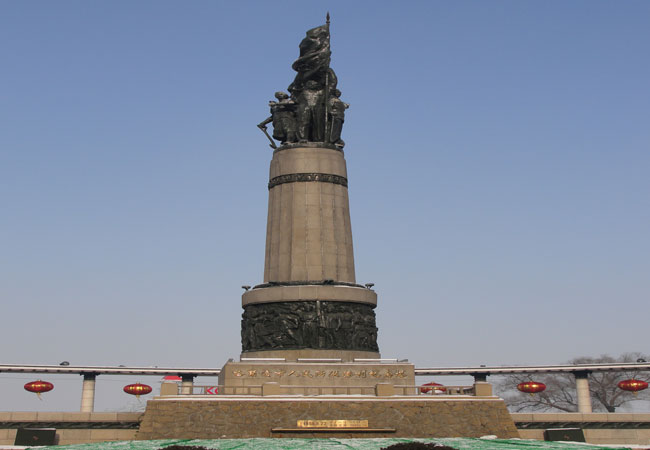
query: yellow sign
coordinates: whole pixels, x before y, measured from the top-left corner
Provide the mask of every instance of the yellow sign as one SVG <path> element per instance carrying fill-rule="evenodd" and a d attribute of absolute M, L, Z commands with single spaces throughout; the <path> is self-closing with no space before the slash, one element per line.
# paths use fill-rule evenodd
<path fill-rule="evenodd" d="M 368 420 L 297 420 L 297 427 L 302 428 L 368 428 Z"/>

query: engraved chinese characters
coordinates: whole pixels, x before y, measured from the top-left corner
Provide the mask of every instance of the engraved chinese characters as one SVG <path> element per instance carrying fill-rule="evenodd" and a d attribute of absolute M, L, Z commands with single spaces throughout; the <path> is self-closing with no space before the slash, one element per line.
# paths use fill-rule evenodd
<path fill-rule="evenodd" d="M 310 369 L 298 370 L 270 369 L 263 369 L 237 370 L 233 370 L 232 373 L 236 378 L 255 378 L 262 379 L 266 378 L 281 379 L 286 379 L 291 377 L 300 378 L 314 378 L 329 379 L 344 378 L 355 379 L 368 378 L 388 380 L 393 379 L 401 379 L 409 377 L 404 369 L 386 369 L 352 370 L 348 369 L 338 370 L 314 370 Z"/>
<path fill-rule="evenodd" d="M 273 138 L 284 144 L 318 142 L 332 145 L 341 149 L 346 143 L 340 138 L 346 110 L 350 106 L 340 99 L 341 92 L 337 88 L 337 78 L 335 72 L 329 67 L 331 54 L 330 43 L 329 18 L 327 24 L 307 31 L 306 36 L 299 45 L 300 55 L 291 67 L 297 72 L 294 80 L 288 87 L 289 95 L 283 92 L 275 92 L 276 101 L 268 102 L 272 115 L 258 125 L 270 141 L 273 148 L 277 148 Z M 270 123 L 274 124 L 273 137 L 269 136 L 265 126 Z"/>
<path fill-rule="evenodd" d="M 368 420 L 350 420 L 344 419 L 342 420 L 297 420 L 297 427 L 302 428 L 330 428 L 328 429 L 337 428 L 368 428 L 369 424 Z"/>

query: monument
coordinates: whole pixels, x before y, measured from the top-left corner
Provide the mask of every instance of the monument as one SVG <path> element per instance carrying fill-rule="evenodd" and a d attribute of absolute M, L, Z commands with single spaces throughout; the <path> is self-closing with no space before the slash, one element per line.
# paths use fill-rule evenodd
<path fill-rule="evenodd" d="M 300 54 L 291 67 L 297 72 L 286 92 L 275 92 L 275 100 L 269 102 L 270 116 L 258 125 L 273 147 L 268 186 L 269 194 L 263 282 L 242 294 L 241 347 L 240 361 L 229 360 L 219 374 L 219 396 L 188 395 L 160 397 L 148 402 L 138 439 L 297 436 L 381 437 L 386 436 L 424 437 L 479 436 L 493 433 L 502 437 L 517 437 L 517 432 L 502 400 L 492 396 L 488 383 L 475 383 L 470 395 L 423 396 L 416 385 L 414 366 L 406 361 L 380 358 L 375 315 L 377 296 L 372 284 L 361 285 L 356 282 L 348 192 L 348 180 L 342 133 L 347 105 L 341 98 L 337 77 L 331 66 L 329 13 L 326 24 L 309 30 L 299 46 Z M 272 136 L 268 132 L 267 125 L 273 124 Z"/>
<path fill-rule="evenodd" d="M 264 275 L 264 282 L 245 292 L 242 297 L 243 314 L 241 328 L 242 350 L 240 362 L 229 362 L 223 369 L 219 384 L 227 387 L 259 384 L 261 377 L 287 385 L 332 385 L 339 378 L 348 378 L 359 386 L 374 386 L 379 379 L 397 380 L 404 385 L 414 385 L 414 373 L 412 364 L 382 361 L 378 350 L 375 311 L 377 296 L 371 285 L 356 284 L 348 191 L 348 179 L 341 135 L 347 104 L 342 101 L 336 74 L 330 66 L 329 16 L 326 24 L 309 30 L 299 46 L 299 57 L 291 67 L 297 72 L 286 92 L 275 92 L 275 101 L 269 101 L 271 115 L 258 125 L 268 138 L 274 151 L 270 165 L 269 194 Z M 273 138 L 267 133 L 267 125 L 273 123 Z"/>

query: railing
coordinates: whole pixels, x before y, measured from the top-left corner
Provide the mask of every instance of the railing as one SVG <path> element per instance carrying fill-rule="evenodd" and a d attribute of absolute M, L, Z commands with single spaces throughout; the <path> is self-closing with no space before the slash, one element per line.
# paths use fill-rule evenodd
<path fill-rule="evenodd" d="M 588 413 L 592 412 L 588 381 L 588 374 L 596 372 L 611 371 L 650 371 L 650 363 L 639 359 L 638 363 L 617 363 L 595 364 L 526 366 L 499 366 L 415 368 L 414 376 L 471 375 L 475 382 L 476 396 L 488 396 L 493 395 L 486 382 L 488 376 L 517 373 L 571 373 L 575 376 L 578 401 L 578 409 L 580 413 Z M 182 379 L 180 393 L 187 395 L 195 392 L 192 386 L 195 377 L 204 376 L 219 376 L 222 369 L 142 367 L 104 366 L 72 366 L 63 363 L 59 365 L 32 365 L 0 364 L 0 373 L 17 373 L 62 374 L 75 373 L 83 376 L 81 407 L 81 412 L 92 412 L 94 408 L 95 380 L 97 376 L 110 375 L 176 375 Z M 384 387 L 380 389 L 376 388 L 376 395 L 440 395 L 439 389 L 425 392 L 417 386 L 402 387 L 397 389 L 397 393 L 389 394 L 385 392 L 395 391 L 392 385 L 390 389 Z M 250 386 L 243 395 L 265 395 L 263 387 Z M 446 394 L 463 395 L 471 395 L 471 388 L 445 390 Z M 386 362 L 397 362 L 392 359 L 371 360 L 366 359 L 354 361 L 358 363 L 367 362 L 379 363 Z M 161 395 L 175 395 L 179 389 L 172 389 L 170 393 L 161 393 Z M 312 362 L 323 361 L 309 359 L 298 362 Z M 316 393 L 311 395 L 325 395 L 326 390 L 321 389 L 321 394 Z M 203 394 L 210 395 L 210 392 L 203 391 Z"/>
<path fill-rule="evenodd" d="M 432 396 L 459 395 L 475 395 L 474 386 L 451 385 L 439 386 L 433 386 L 424 384 L 426 385 L 403 386 L 401 385 L 395 385 L 395 390 L 401 393 L 398 395 L 409 395 Z"/>
<path fill-rule="evenodd" d="M 377 396 L 377 386 L 317 386 L 281 385 L 273 383 L 263 385 L 233 386 L 213 385 L 193 385 L 191 395 L 237 395 L 252 396 L 275 395 L 318 396 L 347 395 Z M 407 396 L 426 396 L 475 395 L 474 386 L 449 385 L 445 386 L 415 385 L 392 385 L 394 395 Z M 268 385 L 273 388 L 269 395 Z"/>
<path fill-rule="evenodd" d="M 524 373 L 583 372 L 620 371 L 645 371 L 650 370 L 650 363 L 645 361 L 636 363 L 614 363 L 563 365 L 517 366 L 485 366 L 422 368 L 415 368 L 415 376 L 466 375 L 481 375 L 485 376 L 501 374 Z M 189 368 L 139 367 L 94 366 L 28 365 L 0 364 L 0 373 L 64 373 L 110 375 L 148 375 L 211 376 L 217 376 L 221 373 L 221 369 Z M 356 359 L 355 362 L 395 362 L 395 359 Z M 284 358 L 266 358 L 268 360 L 284 360 Z M 302 360 L 300 362 L 316 361 L 314 360 Z M 254 358 L 259 361 L 264 358 Z M 242 357 L 242 361 L 248 359 Z"/>

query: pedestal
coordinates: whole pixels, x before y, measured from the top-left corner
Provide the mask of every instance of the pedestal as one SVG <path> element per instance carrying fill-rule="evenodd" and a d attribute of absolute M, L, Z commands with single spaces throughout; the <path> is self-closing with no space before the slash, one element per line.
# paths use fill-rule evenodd
<path fill-rule="evenodd" d="M 274 392 L 278 395 L 327 395 L 331 394 L 352 395 L 376 395 L 375 389 L 378 384 L 391 384 L 401 394 L 415 394 L 415 386 L 414 366 L 406 362 L 387 363 L 383 362 L 335 362 L 331 361 L 309 362 L 292 361 L 292 362 L 253 360 L 252 361 L 230 362 L 225 364 L 219 377 L 220 393 L 227 395 L 239 394 L 246 395 L 262 395 L 262 386 L 267 383 L 276 383 L 278 388 Z"/>
<path fill-rule="evenodd" d="M 495 397 L 475 398 L 464 396 L 448 396 L 421 398 L 417 396 L 406 397 L 396 396 L 391 397 L 343 396 L 299 397 L 265 396 L 266 397 L 218 396 L 170 397 L 149 400 L 136 439 L 199 439 L 281 437 L 315 437 L 364 438 L 397 437 L 413 438 L 478 437 L 492 435 L 505 439 L 518 437 L 518 432 L 502 400 Z M 353 425 L 352 429 L 327 426 L 315 428 L 304 427 L 305 422 L 327 425 L 333 424 Z"/>
<path fill-rule="evenodd" d="M 269 198 L 264 277 L 264 282 L 242 295 L 242 357 L 283 357 L 288 360 L 302 358 L 340 358 L 348 363 L 355 358 L 379 358 L 375 312 L 378 297 L 372 289 L 356 284 L 347 185 L 347 168 L 342 150 L 323 144 L 284 146 L 274 151 L 270 167 Z"/>

